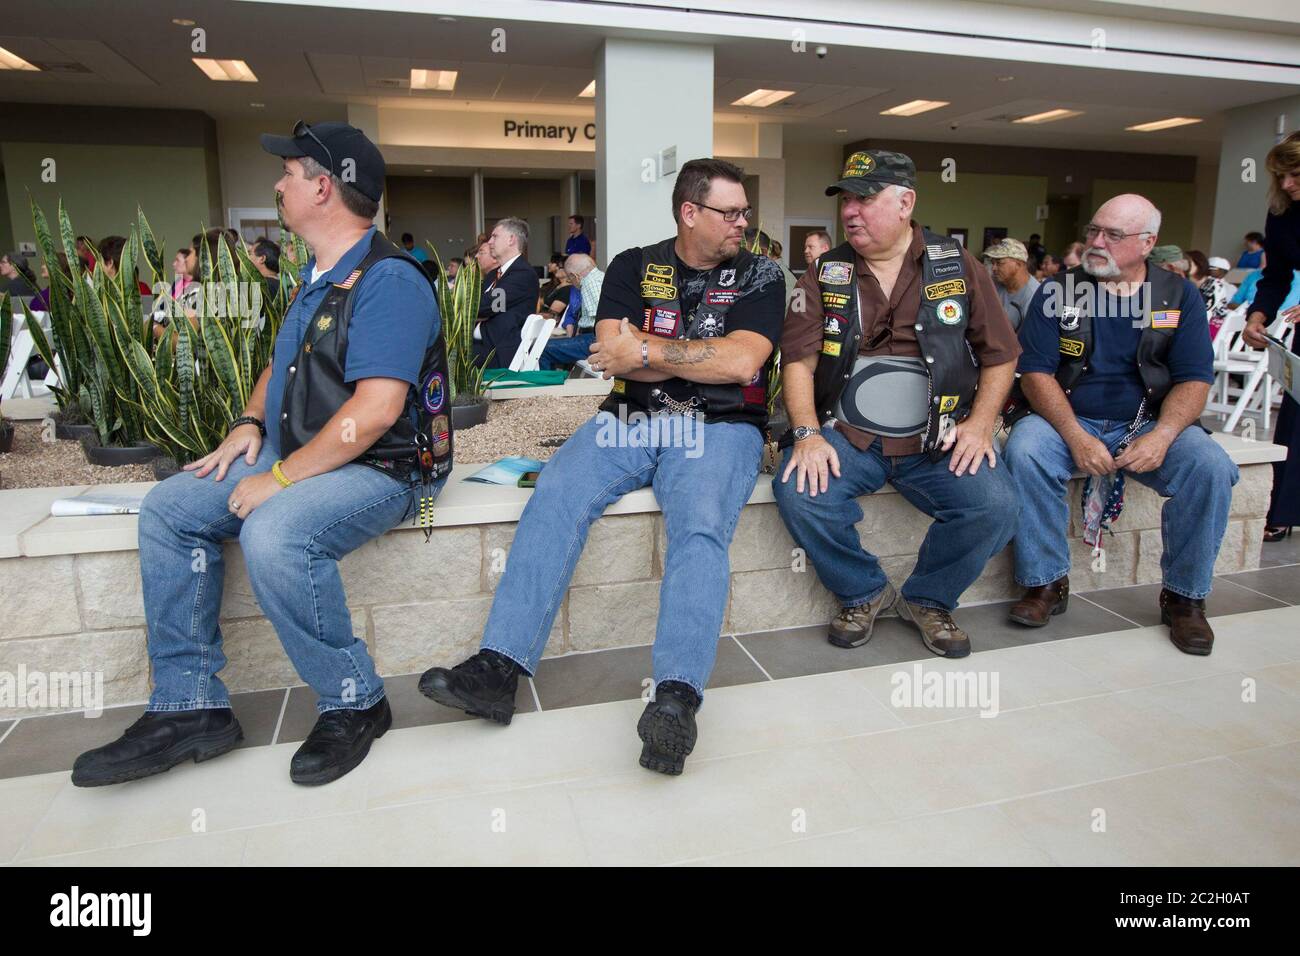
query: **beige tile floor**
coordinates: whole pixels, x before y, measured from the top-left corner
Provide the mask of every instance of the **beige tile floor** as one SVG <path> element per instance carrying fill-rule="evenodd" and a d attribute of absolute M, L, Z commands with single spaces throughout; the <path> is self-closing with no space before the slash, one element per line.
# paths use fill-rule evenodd
<path fill-rule="evenodd" d="M 998 714 L 984 718 L 976 708 L 902 707 L 892 700 L 896 673 L 914 674 L 912 662 L 712 689 L 700 718 L 700 744 L 681 778 L 656 776 L 636 766 L 638 701 L 623 701 L 520 714 L 508 729 L 472 720 L 391 731 L 356 772 L 325 788 L 298 789 L 286 777 L 293 743 L 243 749 L 212 762 L 119 787 L 80 791 L 62 772 L 0 780 L 0 862 L 19 865 L 510 864 L 766 864 L 1295 865 L 1300 863 L 1300 606 L 1217 617 L 1217 651 L 1207 659 L 1180 655 L 1160 627 L 1142 628 L 977 653 L 965 661 L 922 661 L 923 673 L 998 676 Z"/>

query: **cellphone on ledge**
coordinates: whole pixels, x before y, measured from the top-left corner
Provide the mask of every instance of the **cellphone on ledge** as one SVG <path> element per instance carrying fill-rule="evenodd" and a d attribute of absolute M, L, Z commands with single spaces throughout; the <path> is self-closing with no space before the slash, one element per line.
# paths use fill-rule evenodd
<path fill-rule="evenodd" d="M 540 471 L 529 471 L 520 476 L 516 486 L 523 488 L 531 488 L 535 487 Z"/>

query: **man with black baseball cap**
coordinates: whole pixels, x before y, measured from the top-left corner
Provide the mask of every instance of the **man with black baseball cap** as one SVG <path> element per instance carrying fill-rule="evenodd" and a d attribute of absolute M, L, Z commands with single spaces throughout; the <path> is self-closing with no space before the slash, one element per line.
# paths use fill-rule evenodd
<path fill-rule="evenodd" d="M 222 541 L 238 539 L 257 601 L 269 618 L 298 674 L 318 695 L 319 720 L 290 763 L 290 778 L 303 785 L 325 784 L 354 769 L 393 722 L 383 685 L 363 639 L 355 636 L 338 564 L 343 556 L 417 512 L 424 516 L 451 469 L 450 396 L 445 346 L 432 285 L 419 264 L 381 235 L 372 224 L 383 189 L 385 166 L 380 152 L 359 130 L 342 123 L 298 124 L 292 137 L 262 136 L 262 147 L 285 160 L 275 193 L 286 224 L 312 248 L 276 338 L 271 364 L 262 371 L 241 414 L 220 446 L 149 492 L 139 512 L 139 543 L 153 689 L 147 711 L 119 740 L 78 757 L 71 778 L 77 786 L 96 786 L 151 776 L 190 759 L 206 760 L 232 750 L 243 736 L 219 673 L 226 662 L 218 622 L 223 582 Z"/>
<path fill-rule="evenodd" d="M 896 613 L 916 626 L 927 649 L 944 657 L 965 657 L 971 641 L 950 617 L 960 597 L 1015 532 L 1018 508 L 1013 485 L 998 464 L 992 441 L 996 418 L 1010 388 L 1020 348 L 984 267 L 956 241 L 927 232 L 911 219 L 916 201 L 915 168 L 910 158 L 894 151 L 866 150 L 853 153 L 826 195 L 838 195 L 846 243 L 819 256 L 800 281 L 787 312 L 782 340 L 783 395 L 793 429 L 781 443 L 789 446 L 773 492 L 790 533 L 808 555 L 822 583 L 838 598 L 842 611 L 830 622 L 828 640 L 839 647 L 858 647 L 870 640 L 877 616 Z M 855 499 L 874 492 L 888 481 L 917 508 L 935 519 L 920 547 L 918 562 L 898 594 L 886 577 L 877 558 L 862 547 L 855 526 L 864 516 Z"/>

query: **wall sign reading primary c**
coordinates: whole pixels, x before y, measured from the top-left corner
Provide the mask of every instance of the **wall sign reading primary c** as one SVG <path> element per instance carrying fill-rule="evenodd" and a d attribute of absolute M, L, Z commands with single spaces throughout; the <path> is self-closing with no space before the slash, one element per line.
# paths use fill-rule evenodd
<path fill-rule="evenodd" d="M 520 138 L 558 140 L 572 144 L 575 140 L 579 130 L 579 126 L 559 125 L 551 125 L 507 119 L 503 121 L 503 135 L 508 138 L 513 137 Z M 586 140 L 595 141 L 596 125 L 593 121 L 585 124 L 581 129 Z"/>

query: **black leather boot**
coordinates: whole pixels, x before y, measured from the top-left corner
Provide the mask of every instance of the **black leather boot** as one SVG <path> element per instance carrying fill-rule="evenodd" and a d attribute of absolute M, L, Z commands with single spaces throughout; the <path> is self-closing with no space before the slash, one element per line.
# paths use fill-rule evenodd
<path fill-rule="evenodd" d="M 515 708 L 515 698 L 521 667 L 511 659 L 495 651 L 484 649 L 453 668 L 432 667 L 422 675 L 418 685 L 421 693 L 440 704 L 504 725 L 510 724 Z"/>
<path fill-rule="evenodd" d="M 294 783 L 311 786 L 329 783 L 348 773 L 365 759 L 374 740 L 383 736 L 393 724 L 391 711 L 386 696 L 366 710 L 346 709 L 329 710 L 321 714 L 312 730 L 291 760 L 290 777 Z"/>
<path fill-rule="evenodd" d="M 75 760 L 71 779 L 74 786 L 85 787 L 109 785 L 156 775 L 192 758 L 196 763 L 211 759 L 233 750 L 243 738 L 243 731 L 230 708 L 147 712 L 128 728 L 119 739 L 107 745 L 83 753 Z"/>
<path fill-rule="evenodd" d="M 647 706 L 638 723 L 638 733 L 644 744 L 639 762 L 642 767 L 669 775 L 682 774 L 686 757 L 692 752 L 697 739 L 697 726 L 695 716 L 702 700 L 690 685 L 676 681 L 664 681 L 657 686 L 654 699 Z"/>

